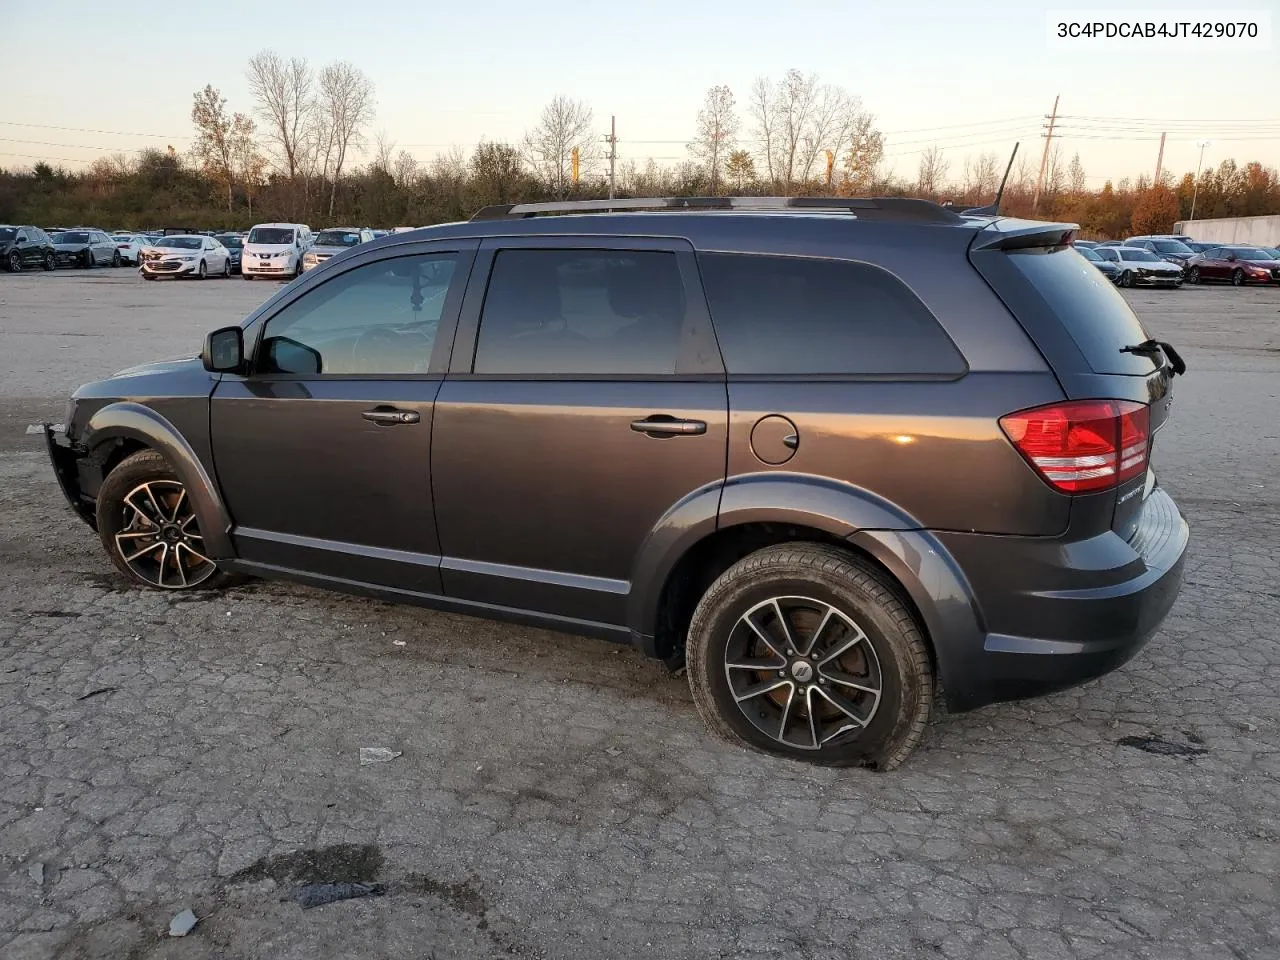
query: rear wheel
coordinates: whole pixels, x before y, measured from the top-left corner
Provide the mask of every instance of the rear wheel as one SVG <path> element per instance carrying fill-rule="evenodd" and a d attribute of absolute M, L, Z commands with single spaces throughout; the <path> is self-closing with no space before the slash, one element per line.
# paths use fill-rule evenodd
<path fill-rule="evenodd" d="M 204 543 L 187 490 L 162 455 L 146 449 L 128 457 L 112 470 L 100 489 L 97 501 L 97 524 L 101 540 L 114 565 L 133 581 L 155 589 L 180 590 L 229 586 L 238 578 L 220 571 L 204 554 Z"/>
<path fill-rule="evenodd" d="M 932 707 L 934 691 L 933 673 L 923 637 L 907 607 L 875 572 L 848 553 L 818 544 L 794 543 L 765 548 L 741 560 L 714 582 L 699 602 L 689 628 L 686 662 L 693 699 L 704 722 L 717 734 L 763 751 L 830 766 L 864 765 L 889 770 L 901 763 L 920 741 Z"/>
<path fill-rule="evenodd" d="M 1237 268 L 1233 272 L 1231 278 L 1232 284 L 1236 286 L 1244 286 L 1244 276 L 1242 270 Z"/>
<path fill-rule="evenodd" d="M 1188 272 L 1186 279 L 1188 283 L 1195 284 L 1200 284 L 1200 272 L 1199 267 L 1192 267 Z"/>

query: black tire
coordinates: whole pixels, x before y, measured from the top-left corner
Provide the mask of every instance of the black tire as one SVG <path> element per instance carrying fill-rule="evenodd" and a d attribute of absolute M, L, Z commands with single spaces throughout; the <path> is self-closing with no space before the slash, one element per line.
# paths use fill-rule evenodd
<path fill-rule="evenodd" d="M 205 280 L 207 276 L 207 269 L 205 261 L 201 260 L 198 266 L 197 277 L 198 280 Z"/>
<path fill-rule="evenodd" d="M 717 579 L 700 599 L 689 626 L 686 666 L 695 705 L 707 726 L 719 736 L 769 753 L 828 766 L 864 765 L 887 771 L 901 764 L 921 740 L 934 702 L 934 676 L 922 632 L 904 603 L 873 569 L 851 554 L 823 544 L 793 543 L 764 548 L 738 562 Z M 864 726 L 832 734 L 829 742 L 817 731 L 807 746 L 783 742 L 760 729 L 739 704 L 728 677 L 730 646 L 743 616 L 773 598 L 811 598 L 817 605 L 829 605 L 861 631 L 873 654 L 881 691 Z M 806 678 L 798 672 L 798 664 L 779 670 L 775 676 L 822 682 L 821 659 Z M 789 713 L 781 712 L 780 728 L 785 735 Z M 760 672 L 772 678 L 775 666 Z M 805 685 L 814 690 L 814 684 L 794 683 L 793 690 Z"/>
<path fill-rule="evenodd" d="M 154 274 L 150 274 L 145 272 L 145 271 L 141 273 L 145 281 L 154 281 L 158 278 Z"/>
<path fill-rule="evenodd" d="M 227 587 L 243 581 L 243 577 L 214 569 L 210 572 L 202 572 L 203 579 L 186 586 L 173 584 L 162 587 L 140 575 L 125 559 L 118 546 L 117 534 L 126 532 L 126 514 L 130 512 L 124 499 L 143 483 L 180 484 L 176 475 L 167 462 L 159 453 L 151 450 L 143 450 L 129 456 L 112 470 L 100 488 L 97 499 L 96 514 L 98 531 L 102 543 L 114 565 L 133 582 L 153 589 L 176 590 L 215 589 Z"/>
<path fill-rule="evenodd" d="M 221 275 L 223 279 L 229 279 L 232 274 L 230 258 L 224 259 L 224 267 Z"/>
<path fill-rule="evenodd" d="M 56 259 L 53 253 L 46 253 L 46 254 L 42 262 L 43 269 L 47 272 L 53 272 L 56 268 Z"/>
<path fill-rule="evenodd" d="M 96 266 L 96 259 L 91 249 L 84 251 L 81 260 L 81 264 L 83 268 L 88 269 Z"/>
<path fill-rule="evenodd" d="M 1188 272 L 1186 278 L 1186 282 L 1194 285 L 1199 284 L 1201 280 L 1199 267 L 1192 267 Z"/>
<path fill-rule="evenodd" d="M 122 260 L 118 250 L 114 250 L 110 266 L 117 269 L 121 264 Z"/>
<path fill-rule="evenodd" d="M 12 252 L 8 257 L 6 267 L 9 272 L 16 273 L 22 271 L 22 260 L 20 255 L 16 252 Z"/>
<path fill-rule="evenodd" d="M 1234 286 L 1243 286 L 1245 282 L 1244 279 L 1243 271 L 1238 268 L 1233 271 L 1231 278 L 1231 281 Z"/>
<path fill-rule="evenodd" d="M 255 278 L 255 276 L 250 274 L 244 273 L 242 267 L 241 275 L 243 280 L 249 281 L 253 281 Z"/>
<path fill-rule="evenodd" d="M 1127 288 L 1132 287 L 1133 283 L 1131 272 L 1126 270 L 1121 273 L 1120 280 L 1120 286 Z"/>

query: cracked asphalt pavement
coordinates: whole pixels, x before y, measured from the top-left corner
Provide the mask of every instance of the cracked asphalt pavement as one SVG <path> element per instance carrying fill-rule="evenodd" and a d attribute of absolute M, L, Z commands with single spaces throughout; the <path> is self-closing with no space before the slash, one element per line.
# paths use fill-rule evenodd
<path fill-rule="evenodd" d="M 1112 958 L 1265 960 L 1280 954 L 1280 537 L 1280 289 L 1203 288 L 1126 293 L 1155 335 L 1178 346 L 1191 370 L 1177 381 L 1174 415 L 1154 447 L 1158 475 L 1189 517 L 1193 536 L 1182 595 L 1163 629 L 1132 663 L 1076 691 L 934 719 L 922 748 L 896 773 L 826 770 L 756 755 L 708 738 L 683 681 L 629 650 L 576 638 L 265 582 L 214 595 L 173 596 L 130 589 L 63 501 L 28 422 L 59 418 L 71 388 L 136 362 L 193 353 L 204 330 L 234 320 L 277 288 L 238 280 L 146 285 L 126 270 L 0 276 L 0 956 L 7 960 L 58 958 L 433 958 L 475 957 Z M 306 909 L 292 898 L 302 885 L 334 882 L 363 883 L 368 896 Z M 188 907 L 201 919 L 184 939 L 168 937 L 169 919 Z M 398 758 L 361 766 L 361 747 L 386 747 Z"/>

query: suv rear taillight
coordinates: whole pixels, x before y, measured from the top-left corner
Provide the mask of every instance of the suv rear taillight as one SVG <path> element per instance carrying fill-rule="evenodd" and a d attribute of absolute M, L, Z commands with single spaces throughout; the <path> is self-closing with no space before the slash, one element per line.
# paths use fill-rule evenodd
<path fill-rule="evenodd" d="M 1144 404 L 1123 400 L 1090 400 L 1062 402 L 1013 413 L 1000 418 L 1001 428 L 1024 457 L 1053 488 L 1066 493 L 1093 492 L 1108 489 L 1146 472 L 1150 445 L 1149 408 Z"/>

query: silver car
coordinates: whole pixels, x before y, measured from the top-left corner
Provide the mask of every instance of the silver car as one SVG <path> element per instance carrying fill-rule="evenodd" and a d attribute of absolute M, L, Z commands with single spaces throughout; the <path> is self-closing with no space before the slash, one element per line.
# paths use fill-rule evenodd
<path fill-rule="evenodd" d="M 332 257 L 360 244 L 374 239 L 373 231 L 368 228 L 329 228 L 320 231 L 316 236 L 313 246 L 303 255 L 303 271 L 310 270 Z"/>
<path fill-rule="evenodd" d="M 1163 259 L 1147 249 L 1121 245 L 1117 246 L 1099 246 L 1093 251 L 1103 258 L 1112 262 L 1119 268 L 1120 273 L 1116 283 L 1123 287 L 1141 286 L 1180 287 L 1184 279 L 1182 268 Z"/>

